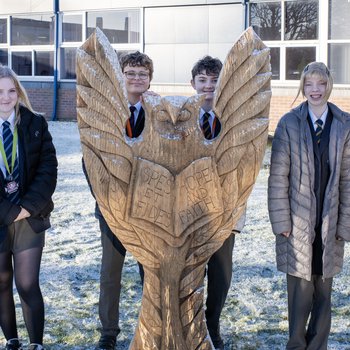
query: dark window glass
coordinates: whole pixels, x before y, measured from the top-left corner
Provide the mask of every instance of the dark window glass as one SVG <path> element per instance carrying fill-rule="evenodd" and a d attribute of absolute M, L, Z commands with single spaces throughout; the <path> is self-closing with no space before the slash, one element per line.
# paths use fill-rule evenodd
<path fill-rule="evenodd" d="M 0 18 L 0 43 L 7 43 L 7 19 L 5 18 Z"/>
<path fill-rule="evenodd" d="M 12 17 L 11 20 L 11 45 L 45 45 L 54 43 L 54 32 L 55 24 L 54 26 L 55 19 L 54 15 L 34 15 L 25 17 L 20 16 Z"/>
<path fill-rule="evenodd" d="M 35 70 L 34 75 L 39 76 L 53 76 L 54 70 L 53 66 L 54 64 L 54 53 L 51 51 L 36 51 L 35 54 Z"/>
<path fill-rule="evenodd" d="M 342 84 L 350 84 L 350 67 L 349 63 L 350 57 L 350 43 L 338 43 L 334 44 L 328 44 L 328 64 L 333 77 L 335 83 Z"/>
<path fill-rule="evenodd" d="M 31 76 L 32 74 L 32 52 L 30 51 L 28 52 L 12 52 L 12 68 L 15 72 L 17 75 L 24 76 Z"/>
<path fill-rule="evenodd" d="M 306 1 L 289 1 L 285 2 L 285 40 L 310 40 L 318 38 L 318 0 L 310 0 Z"/>
<path fill-rule="evenodd" d="M 279 80 L 280 78 L 280 48 L 274 47 L 272 48 L 270 48 L 270 55 L 271 61 L 270 59 L 272 74 L 272 79 L 275 80 Z"/>
<path fill-rule="evenodd" d="M 0 49 L 0 64 L 4 65 L 8 65 L 8 50 L 6 49 Z"/>
<path fill-rule="evenodd" d="M 94 29 L 98 27 L 103 30 L 104 33 L 107 37 L 111 43 L 140 43 L 140 25 L 139 10 L 131 10 L 129 11 L 118 11 L 96 12 L 89 12 L 87 16 L 87 36 L 91 35 Z"/>
<path fill-rule="evenodd" d="M 82 15 L 63 15 L 62 24 L 62 41 L 65 42 L 77 42 L 82 41 Z"/>
<path fill-rule="evenodd" d="M 281 6 L 280 2 L 265 2 L 263 3 L 252 3 L 250 6 L 250 24 L 261 39 L 266 40 L 281 40 Z"/>
<path fill-rule="evenodd" d="M 60 52 L 61 52 L 61 64 L 60 68 L 61 72 L 61 79 L 76 79 L 76 48 L 62 48 Z"/>
<path fill-rule="evenodd" d="M 350 39 L 350 27 L 349 23 L 350 11 L 350 0 L 329 0 L 329 39 Z"/>
<path fill-rule="evenodd" d="M 302 71 L 307 64 L 316 60 L 316 47 L 287 47 L 286 50 L 286 80 L 299 80 Z"/>

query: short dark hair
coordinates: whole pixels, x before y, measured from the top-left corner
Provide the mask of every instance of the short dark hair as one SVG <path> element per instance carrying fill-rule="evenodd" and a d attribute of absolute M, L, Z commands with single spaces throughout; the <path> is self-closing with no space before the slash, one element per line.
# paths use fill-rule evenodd
<path fill-rule="evenodd" d="M 120 65 L 123 73 L 124 71 L 125 66 L 129 65 L 133 67 L 144 67 L 149 70 L 150 78 L 151 81 L 152 79 L 154 70 L 153 67 L 153 61 L 145 54 L 138 51 L 135 52 L 126 54 L 125 54 L 120 57 Z"/>
<path fill-rule="evenodd" d="M 200 75 L 203 71 L 208 75 L 219 75 L 223 65 L 221 61 L 217 58 L 213 58 L 213 57 L 207 55 L 201 59 L 196 62 L 196 63 L 193 67 L 191 72 L 192 74 L 192 79 L 194 79 L 196 75 Z"/>

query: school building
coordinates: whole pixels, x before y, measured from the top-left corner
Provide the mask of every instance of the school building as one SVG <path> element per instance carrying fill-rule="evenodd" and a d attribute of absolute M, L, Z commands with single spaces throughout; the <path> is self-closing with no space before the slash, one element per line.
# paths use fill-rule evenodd
<path fill-rule="evenodd" d="M 207 54 L 224 60 L 228 51 L 244 29 L 250 25 L 271 49 L 272 91 L 270 132 L 273 131 L 280 116 L 289 110 L 296 94 L 301 70 L 309 61 L 325 61 L 334 76 L 335 84 L 331 100 L 345 110 L 350 111 L 350 27 L 348 23 L 350 16 L 350 0 L 248 0 L 236 1 L 212 0 L 74 0 L 12 0 L 0 2 L 0 63 L 8 65 L 17 73 L 28 92 L 34 108 L 45 113 L 48 119 L 59 120 L 71 120 L 76 118 L 75 103 L 75 62 L 76 50 L 97 26 L 102 29 L 118 53 L 139 50 L 148 54 L 154 61 L 155 71 L 151 89 L 163 95 L 192 95 L 194 92 L 189 83 L 191 78 L 190 73 L 193 63 Z"/>

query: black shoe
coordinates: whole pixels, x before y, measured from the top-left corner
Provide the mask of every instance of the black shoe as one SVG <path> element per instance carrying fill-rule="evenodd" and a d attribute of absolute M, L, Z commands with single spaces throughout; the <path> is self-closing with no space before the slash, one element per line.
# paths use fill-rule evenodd
<path fill-rule="evenodd" d="M 212 339 L 212 340 L 215 350 L 224 350 L 224 343 L 221 337 L 222 336 L 219 336 L 214 339 Z"/>
<path fill-rule="evenodd" d="M 115 336 L 111 336 L 105 335 L 100 337 L 98 344 L 95 348 L 95 350 L 115 350 L 116 342 L 116 338 Z"/>
<path fill-rule="evenodd" d="M 5 347 L 5 350 L 22 350 L 22 345 L 17 338 L 13 338 L 13 339 L 8 340 Z"/>

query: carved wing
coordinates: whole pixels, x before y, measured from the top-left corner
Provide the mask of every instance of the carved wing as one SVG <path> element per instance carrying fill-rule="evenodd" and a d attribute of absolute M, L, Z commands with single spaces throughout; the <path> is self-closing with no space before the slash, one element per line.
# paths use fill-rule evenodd
<path fill-rule="evenodd" d="M 189 253 L 186 257 L 186 268 L 181 277 L 180 288 L 182 301 L 180 314 L 183 324 L 196 324 L 198 328 L 193 332 L 189 332 L 186 343 L 192 345 L 188 348 L 212 349 L 205 344 L 206 330 L 200 327 L 200 323 L 196 323 L 196 318 L 203 310 L 203 300 L 201 294 L 193 292 L 200 290 L 202 283 L 202 273 L 205 265 L 210 257 L 222 244 L 228 236 L 245 210 L 246 202 L 256 180 L 264 154 L 268 133 L 268 118 L 271 93 L 270 85 L 271 75 L 269 50 L 255 33 L 252 28 L 248 28 L 234 45 L 226 59 L 219 80 L 214 100 L 214 111 L 222 123 L 221 134 L 211 143 L 215 149 L 213 157 L 216 163 L 216 168 L 221 187 L 223 214 L 218 218 L 203 226 L 194 233 Z"/>
<path fill-rule="evenodd" d="M 221 121 L 222 125 L 222 130 L 215 153 L 218 173 L 223 191 L 223 205 L 226 210 L 223 219 L 223 223 L 227 223 L 227 229 L 232 229 L 231 220 L 235 223 L 244 210 L 246 201 L 251 191 L 260 168 L 266 145 L 268 133 L 268 118 L 271 93 L 270 82 L 271 78 L 270 57 L 269 50 L 250 26 L 241 36 L 229 52 L 220 75 L 214 101 L 214 111 Z"/>
<path fill-rule="evenodd" d="M 125 125 L 129 116 L 125 86 L 117 55 L 102 32 L 96 27 L 96 32 L 90 36 L 86 42 L 77 50 L 77 113 L 84 160 L 89 179 L 95 196 L 103 215 L 113 231 L 118 230 L 126 239 L 125 244 L 131 244 L 140 243 L 133 229 L 123 219 L 126 206 L 126 200 L 133 163 L 133 152 L 125 137 Z"/>

